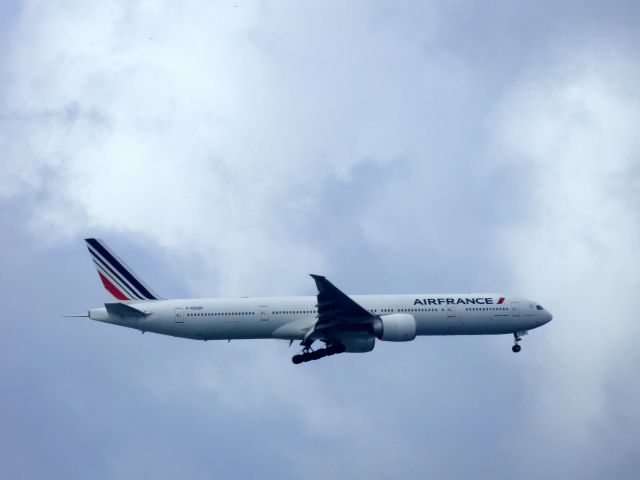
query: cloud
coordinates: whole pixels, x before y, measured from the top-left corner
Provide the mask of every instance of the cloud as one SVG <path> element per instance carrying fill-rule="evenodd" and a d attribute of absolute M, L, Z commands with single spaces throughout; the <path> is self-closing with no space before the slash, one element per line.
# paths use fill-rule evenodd
<path fill-rule="evenodd" d="M 630 387 L 638 358 L 633 349 L 638 229 L 637 61 L 619 41 L 585 43 L 578 24 L 594 25 L 586 9 L 573 24 L 575 10 L 548 6 L 471 8 L 430 3 L 364 2 L 308 4 L 115 1 L 89 7 L 70 0 L 61 3 L 26 2 L 6 33 L 1 64 L 0 133 L 4 285 L 7 318 L 28 318 L 12 324 L 3 340 L 1 374 L 6 390 L 2 440 L 8 472 L 69 475 L 68 459 L 80 459 L 74 469 L 97 477 L 172 476 L 209 477 L 212 470 L 230 475 L 276 477 L 511 476 L 516 469 L 524 476 L 595 476 L 635 465 L 629 446 L 638 438 L 637 389 Z M 408 345 L 379 344 L 372 354 L 329 359 L 295 369 L 287 362 L 292 349 L 270 342 L 199 343 L 147 335 L 98 324 L 52 322 L 52 313 L 99 303 L 101 292 L 77 239 L 93 233 L 140 244 L 129 263 L 166 261 L 165 295 L 187 283 L 189 296 L 314 293 L 306 272 L 327 273 L 352 293 L 461 290 L 505 290 L 533 297 L 557 315 L 554 322 L 525 339 L 523 353 L 514 359 L 507 338 L 421 338 Z M 551 10 L 556 31 L 572 26 L 562 41 L 547 35 Z M 620 13 L 609 7 L 596 18 L 618 26 Z M 310 470 L 310 459 L 331 459 L 322 469 Z"/>
<path fill-rule="evenodd" d="M 357 207 L 367 202 L 365 192 L 382 187 L 386 170 L 423 146 L 423 125 L 438 126 L 433 113 L 448 110 L 443 98 L 406 119 L 411 106 L 425 92 L 435 99 L 443 87 L 461 91 L 461 83 L 447 81 L 447 72 L 460 67 L 437 54 L 427 68 L 420 66 L 431 13 L 423 7 L 404 14 L 393 8 L 371 14 L 360 9 L 319 7 L 317 14 L 336 22 L 334 33 L 326 35 L 326 22 L 317 23 L 313 14 L 296 7 L 245 8 L 211 4 L 107 3 L 94 10 L 71 1 L 55 7 L 36 2 L 24 5 L 4 65 L 0 137 L 5 175 L 0 178 L 0 196 L 25 219 L 20 227 L 59 246 L 94 232 L 162 248 L 178 263 L 175 284 L 191 282 L 189 295 L 295 294 L 309 271 L 323 273 L 331 263 L 332 249 L 350 243 L 341 230 L 358 237 Z M 95 329 L 101 349 L 86 353 L 100 380 L 123 371 L 98 389 L 88 373 L 71 370 L 62 390 L 57 376 L 47 377 L 47 368 L 31 365 L 14 369 L 33 378 L 48 400 L 43 416 L 69 420 L 69 445 L 85 445 L 105 430 L 92 459 L 98 473 L 126 477 L 163 459 L 153 469 L 162 475 L 182 469 L 206 479 L 214 461 L 229 469 L 248 441 L 269 436 L 244 466 L 251 474 L 263 469 L 309 475 L 307 458 L 325 455 L 334 462 L 316 474 L 393 475 L 397 460 L 412 468 L 415 448 L 389 413 L 375 375 L 382 371 L 361 358 L 335 374 L 335 362 L 291 372 L 290 352 L 255 342 L 238 346 L 205 363 L 201 351 L 169 338 L 171 345 L 142 339 L 150 349 L 145 355 L 136 335 L 133 350 L 115 340 L 132 332 L 108 333 Z M 58 438 L 43 423 L 33 426 L 26 422 L 28 407 L 17 394 L 14 402 L 19 408 L 10 430 L 21 430 L 21 454 L 34 436 L 45 440 L 35 448 L 45 459 L 28 466 L 37 473 L 54 464 L 56 473 L 67 470 L 51 458 L 69 458 L 67 450 L 56 456 Z M 65 365 L 70 360 L 43 342 L 53 328 L 50 323 L 38 323 L 39 334 L 30 346 Z M 44 298 L 34 307 L 33 318 L 50 318 L 51 303 Z M 217 445 L 217 456 L 188 450 L 192 444 Z M 383 425 L 392 448 L 380 447 L 376 434 Z M 112 400 L 96 416 L 88 405 L 101 405 L 104 398 Z M 132 455 L 139 445 L 153 444 L 148 453 Z M 25 325 L 15 326 L 14 337 L 26 338 Z M 364 388 L 353 390 L 355 377 L 365 378 Z M 380 399 L 370 405 L 365 400 L 372 392 Z M 18 461 L 10 461 L 10 468 L 25 472 Z M 393 383 L 396 372 L 391 369 L 383 377 Z M 379 178 L 377 186 L 359 179 Z M 258 460 L 269 453 L 267 468 Z M 360 271 L 350 258 L 351 272 Z"/>
<path fill-rule="evenodd" d="M 319 210 L 326 184 L 347 177 L 360 164 L 393 162 L 397 157 L 395 148 L 382 148 L 385 130 L 398 121 L 416 83 L 404 76 L 421 50 L 408 42 L 425 36 L 414 22 L 421 17 L 423 28 L 431 13 L 427 8 L 400 37 L 395 31 L 375 28 L 382 12 L 361 16 L 358 7 L 317 6 L 317 15 L 329 16 L 338 22 L 332 35 L 293 5 L 276 4 L 210 5 L 208 1 L 179 5 L 169 2 L 105 2 L 96 9 L 68 0 L 62 8 L 31 1 L 23 7 L 8 50 L 3 91 L 0 144 L 6 154 L 0 196 L 34 202 L 27 215 L 32 229 L 50 231 L 67 240 L 92 230 L 119 231 L 197 258 L 201 274 L 191 287 L 199 294 L 205 290 L 197 285 L 215 280 L 221 294 L 255 293 L 265 286 L 253 272 L 279 270 L 279 279 L 270 281 L 271 293 L 292 289 L 292 280 L 308 272 L 326 270 L 325 233 L 313 227 L 324 215 Z M 400 75 L 370 75 L 381 57 L 396 64 Z M 395 23 L 408 17 L 394 13 Z M 305 20 L 301 23 L 289 21 L 294 15 Z"/>
<path fill-rule="evenodd" d="M 535 65 L 523 73 L 494 116 L 495 155 L 520 167 L 522 194 L 526 199 L 519 222 L 504 231 L 502 246 L 513 266 L 514 286 L 542 302 L 556 315 L 541 346 L 546 352 L 530 373 L 531 402 L 517 428 L 523 437 L 514 444 L 524 468 L 558 477 L 566 474 L 593 479 L 628 462 L 625 437 L 616 438 L 615 431 L 640 432 L 640 416 L 628 400 L 640 400 L 640 391 L 634 380 L 640 357 L 634 345 L 640 332 L 634 313 L 640 308 L 639 241 L 640 138 L 634 128 L 640 121 L 640 96 L 636 87 L 640 81 L 640 63 L 627 53 L 597 45 L 581 51 L 558 51 L 546 65 Z M 529 454 L 545 444 L 545 459 Z M 624 388 L 611 388 L 613 383 Z"/>

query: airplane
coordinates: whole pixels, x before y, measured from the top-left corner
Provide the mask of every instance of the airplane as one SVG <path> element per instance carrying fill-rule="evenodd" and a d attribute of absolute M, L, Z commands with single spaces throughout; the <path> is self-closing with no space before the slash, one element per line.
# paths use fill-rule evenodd
<path fill-rule="evenodd" d="M 523 335 L 551 321 L 552 314 L 535 301 L 501 294 L 470 293 L 462 294 L 347 295 L 322 275 L 311 274 L 318 291 L 316 296 L 218 298 L 204 299 L 164 299 L 159 296 L 120 258 L 101 240 L 89 237 L 85 241 L 103 286 L 113 298 L 102 307 L 88 310 L 87 314 L 70 315 L 149 332 L 197 340 L 277 339 L 300 342 L 301 352 L 292 357 L 292 363 L 298 364 L 345 352 L 363 353 L 372 351 L 376 341 L 406 342 L 425 335 L 473 335 L 512 334 L 514 339 L 512 350 L 515 354 L 521 350 L 520 342 Z M 314 342 L 324 344 L 323 348 L 313 349 Z"/>

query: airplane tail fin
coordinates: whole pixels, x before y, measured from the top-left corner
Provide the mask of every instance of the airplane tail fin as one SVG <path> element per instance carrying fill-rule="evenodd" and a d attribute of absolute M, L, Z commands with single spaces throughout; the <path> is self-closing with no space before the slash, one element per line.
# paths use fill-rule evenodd
<path fill-rule="evenodd" d="M 122 260 L 101 240 L 93 238 L 89 238 L 85 240 L 93 261 L 96 267 L 101 281 L 105 288 L 112 296 L 118 300 L 157 300 L 161 299 L 139 276 L 135 274 L 131 268 Z"/>

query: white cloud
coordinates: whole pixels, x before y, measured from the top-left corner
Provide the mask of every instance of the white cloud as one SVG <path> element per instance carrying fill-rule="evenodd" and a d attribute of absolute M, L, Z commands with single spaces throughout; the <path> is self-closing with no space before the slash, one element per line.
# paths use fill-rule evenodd
<path fill-rule="evenodd" d="M 199 274 L 192 273 L 194 294 L 212 293 L 208 284 L 215 283 L 218 294 L 276 293 L 291 292 L 305 273 L 327 271 L 334 233 L 317 227 L 329 217 L 342 215 L 362 199 L 346 197 L 341 211 L 326 211 L 326 185 L 337 180 L 351 180 L 356 166 L 392 163 L 424 146 L 424 129 L 437 124 L 439 115 L 451 110 L 441 91 L 462 91 L 467 77 L 449 56 L 427 50 L 435 34 L 438 15 L 430 4 L 408 9 L 398 6 L 335 3 L 311 5 L 250 2 L 241 4 L 201 2 L 102 2 L 98 8 L 70 0 L 61 5 L 27 1 L 14 28 L 3 67 L 6 75 L 0 101 L 2 116 L 0 143 L 4 152 L 0 196 L 30 201 L 26 220 L 31 228 L 67 239 L 95 231 L 120 232 L 131 238 L 140 237 L 198 260 Z M 279 271 L 276 279 L 256 274 Z M 379 181 L 367 190 L 385 188 Z M 418 100 L 425 108 L 413 108 Z"/>
<path fill-rule="evenodd" d="M 602 51 L 573 55 L 528 70 L 496 113 L 495 152 L 505 163 L 487 165 L 479 123 L 496 79 L 458 60 L 433 37 L 440 19 L 431 5 L 416 7 L 334 3 L 308 4 L 179 2 L 105 2 L 90 7 L 71 0 L 63 3 L 26 2 L 2 65 L 0 148 L 3 152 L 0 198 L 17 200 L 31 228 L 67 239 L 96 231 L 147 240 L 194 267 L 178 281 L 192 281 L 193 294 L 294 293 L 309 270 L 321 272 L 335 264 L 332 248 L 357 238 L 351 251 L 377 247 L 385 254 L 369 260 L 393 290 L 407 277 L 408 288 L 419 286 L 426 268 L 441 260 L 443 275 L 431 274 L 441 289 L 447 273 L 459 289 L 475 276 L 484 287 L 492 269 L 513 265 L 514 288 L 543 302 L 557 316 L 553 323 L 525 340 L 524 362 L 528 349 L 544 351 L 524 382 L 531 394 L 522 406 L 523 419 L 506 419 L 496 427 L 497 435 L 513 423 L 513 436 L 490 442 L 483 414 L 499 420 L 518 384 L 504 389 L 502 401 L 492 403 L 485 383 L 500 389 L 504 365 L 462 367 L 469 359 L 454 353 L 483 340 L 425 339 L 403 348 L 404 359 L 389 344 L 362 358 L 354 356 L 292 371 L 281 364 L 291 351 L 238 343 L 224 362 L 217 343 L 215 362 L 199 361 L 209 353 L 175 346 L 170 359 L 158 344 L 147 344 L 149 365 L 143 373 L 129 368 L 138 346 L 118 351 L 130 386 L 142 378 L 149 382 L 137 401 L 155 398 L 186 403 L 195 394 L 202 418 L 216 425 L 211 404 L 240 421 L 244 414 L 275 423 L 269 403 L 286 410 L 287 426 L 308 441 L 300 445 L 283 433 L 280 458 L 290 457 L 289 469 L 305 473 L 319 442 L 336 462 L 329 468 L 366 478 L 416 471 L 495 471 L 488 463 L 504 454 L 502 439 L 520 464 L 536 468 L 536 456 L 522 457 L 542 445 L 556 472 L 576 473 L 584 454 L 602 460 L 595 437 L 612 439 L 611 425 L 618 427 L 622 439 L 637 438 L 637 390 L 624 387 L 633 381 L 636 293 L 638 289 L 638 144 L 633 129 L 638 125 L 637 64 Z M 525 207 L 516 217 L 522 221 L 495 246 L 494 234 L 516 215 L 499 215 L 502 202 Z M 474 57 L 488 52 L 476 46 L 474 34 L 464 38 Z M 146 417 L 152 422 L 176 411 L 173 404 Z M 451 466 L 462 450 L 479 457 Z M 325 197 L 337 189 L 349 191 L 336 203 Z M 458 34 L 461 25 L 454 22 L 446 30 Z M 357 269 L 340 264 L 342 276 Z M 102 363 L 115 371 L 109 356 Z"/>
<path fill-rule="evenodd" d="M 326 207 L 324 193 L 333 181 L 350 182 L 355 168 L 371 162 L 378 166 L 394 160 L 421 132 L 402 127 L 408 109 L 430 82 L 426 71 L 418 69 L 423 53 L 419 40 L 429 35 L 418 15 L 383 12 L 395 24 L 393 29 L 382 28 L 356 8 L 340 4 L 319 6 L 311 13 L 296 5 L 246 5 L 192 3 L 108 2 L 95 9 L 68 0 L 63 6 L 36 2 L 26 4 L 3 69 L 10 73 L 0 97 L 2 120 L 0 143 L 4 152 L 0 198 L 24 201 L 28 227 L 68 241 L 95 231 L 147 240 L 168 250 L 174 259 L 182 252 L 192 268 L 182 279 L 193 282 L 190 294 L 202 295 L 294 293 L 302 283 L 312 292 L 312 282 L 303 274 L 324 271 L 329 263 L 331 237 L 341 232 L 316 225 L 334 227 L 326 217 L 345 215 L 351 207 L 348 194 L 339 211 Z M 144 378 L 152 398 L 185 400 L 171 387 L 178 384 L 231 415 L 260 416 L 270 422 L 280 412 L 297 435 L 326 443 L 334 462 L 335 476 L 347 471 L 363 476 L 373 468 L 391 474 L 398 455 L 408 464 L 406 441 L 399 430 L 386 435 L 394 448 L 380 450 L 368 407 L 350 393 L 354 374 L 320 380 L 308 367 L 290 374 L 289 351 L 263 349 L 257 344 L 233 344 L 238 356 L 224 366 L 198 363 L 198 357 L 185 364 L 163 357 L 153 364 L 153 374 L 135 371 L 135 379 Z M 305 472 L 308 458 L 318 453 L 312 440 L 301 446 L 282 436 L 279 456 L 291 459 L 288 468 Z M 374 446 L 381 453 L 374 460 L 352 464 L 354 447 L 364 459 Z M 211 405 L 198 405 L 203 416 L 212 420 Z M 436 85 L 444 84 L 446 74 L 433 72 Z M 407 29 L 394 28 L 412 16 Z M 327 36 L 327 24 L 335 26 Z"/>
<path fill-rule="evenodd" d="M 519 165 L 526 208 L 522 211 L 519 224 L 505 230 L 503 247 L 509 254 L 517 289 L 542 302 L 554 313 L 555 319 L 534 343 L 546 352 L 530 373 L 530 401 L 516 431 L 521 440 L 515 443 L 522 464 L 535 469 L 559 468 L 554 472 L 590 477 L 596 474 L 596 463 L 606 471 L 619 464 L 618 452 L 624 451 L 624 442 L 609 438 L 605 446 L 598 440 L 613 428 L 638 434 L 640 415 L 623 397 L 640 398 L 635 378 L 640 359 L 635 346 L 640 330 L 635 313 L 640 307 L 640 250 L 639 193 L 640 181 L 640 139 L 635 128 L 640 122 L 640 63 L 616 51 L 594 47 L 581 53 L 564 52 L 545 65 L 530 68 L 507 96 L 495 117 L 496 153 Z M 542 459 L 531 453 L 544 444 L 547 458 Z"/>
<path fill-rule="evenodd" d="M 367 112 L 378 108 L 370 101 L 385 96 L 386 82 L 370 82 L 369 71 L 377 59 L 365 56 L 371 46 L 387 46 L 403 42 L 381 38 L 355 8 L 322 6 L 316 13 L 338 21 L 331 37 L 306 13 L 291 5 L 191 3 L 187 5 L 168 2 L 103 2 L 97 9 L 72 0 L 62 6 L 30 1 L 24 7 L 4 67 L 8 74 L 0 103 L 4 114 L 0 140 L 4 153 L 0 195 L 6 198 L 18 196 L 36 201 L 29 213 L 32 226 L 69 238 L 94 229 L 145 236 L 163 246 L 188 251 L 214 266 L 221 293 L 242 293 L 241 284 L 250 291 L 264 285 L 265 276 L 251 275 L 257 271 L 273 271 L 278 265 L 280 282 L 292 287 L 286 279 L 326 268 L 323 240 L 311 234 L 323 182 L 348 175 L 353 167 L 370 159 L 374 150 L 367 140 L 386 127 L 382 113 L 382 125 L 368 123 Z M 300 15 L 304 22 L 290 22 L 291 15 Z M 405 53 L 397 62 L 411 64 Z M 397 59 L 393 50 L 382 54 Z M 283 288 L 272 284 L 271 291 Z"/>

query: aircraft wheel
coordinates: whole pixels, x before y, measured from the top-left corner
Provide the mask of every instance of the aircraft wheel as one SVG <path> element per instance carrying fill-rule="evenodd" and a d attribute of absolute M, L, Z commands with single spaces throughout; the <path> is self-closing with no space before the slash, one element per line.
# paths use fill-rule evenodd
<path fill-rule="evenodd" d="M 303 355 L 301 355 L 297 354 L 292 357 L 292 362 L 297 365 L 298 364 L 302 363 L 304 360 L 304 359 Z"/>
<path fill-rule="evenodd" d="M 517 344 L 515 345 L 513 345 L 512 350 L 515 353 L 517 353 L 521 351 L 521 346 Z"/>

